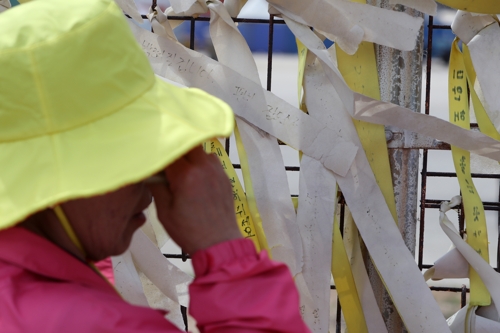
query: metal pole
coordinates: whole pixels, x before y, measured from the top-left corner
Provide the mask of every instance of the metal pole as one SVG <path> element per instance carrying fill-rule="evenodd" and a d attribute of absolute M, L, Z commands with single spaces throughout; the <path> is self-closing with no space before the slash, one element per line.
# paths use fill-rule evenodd
<path fill-rule="evenodd" d="M 381 100 L 404 106 L 416 112 L 420 112 L 423 50 L 423 26 L 418 37 L 416 46 L 413 51 L 405 52 L 382 46 L 376 45 L 377 62 L 381 94 Z M 405 243 L 412 254 L 415 255 L 416 240 L 418 180 L 419 154 L 419 149 L 390 149 L 389 153 L 397 211 L 399 228 Z M 388 332 L 406 332 L 404 326 L 371 261 L 367 260 L 368 271 Z M 399 5 L 389 5 L 388 0 L 368 0 L 369 4 L 379 7 L 404 12 L 415 17 L 423 17 L 423 14 L 415 10 Z M 416 135 L 396 128 L 388 127 L 387 130 L 395 134 L 390 136 L 394 140 L 402 140 L 403 144 L 398 146 L 411 146 L 411 142 L 416 140 Z"/>

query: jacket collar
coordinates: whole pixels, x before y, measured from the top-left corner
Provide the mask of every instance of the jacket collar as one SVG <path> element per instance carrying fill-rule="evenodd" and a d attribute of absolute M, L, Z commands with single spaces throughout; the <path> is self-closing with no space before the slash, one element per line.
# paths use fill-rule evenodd
<path fill-rule="evenodd" d="M 89 266 L 46 239 L 20 227 L 13 227 L 8 229 L 0 231 L 0 260 L 19 267 L 36 274 L 55 280 L 68 281 L 116 293 L 111 286 Z"/>

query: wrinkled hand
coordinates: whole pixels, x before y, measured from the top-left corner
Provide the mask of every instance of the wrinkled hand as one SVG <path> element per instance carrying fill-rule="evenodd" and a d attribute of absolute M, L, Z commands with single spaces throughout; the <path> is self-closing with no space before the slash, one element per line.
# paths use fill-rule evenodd
<path fill-rule="evenodd" d="M 197 147 L 189 152 L 169 166 L 164 171 L 170 185 L 160 184 L 149 185 L 155 201 L 158 217 L 168 233 L 176 243 L 188 253 L 192 254 L 198 250 L 204 249 L 221 242 L 242 237 L 236 223 L 231 186 L 227 176 L 222 168 L 218 159 L 215 155 L 205 153 L 201 147 Z"/>

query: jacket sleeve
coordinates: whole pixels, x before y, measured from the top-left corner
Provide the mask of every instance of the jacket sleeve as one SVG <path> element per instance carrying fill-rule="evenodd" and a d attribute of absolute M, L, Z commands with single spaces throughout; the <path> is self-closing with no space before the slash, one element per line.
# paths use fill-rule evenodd
<path fill-rule="evenodd" d="M 271 261 L 264 250 L 258 255 L 251 240 L 239 239 L 228 242 L 220 243 L 205 250 L 196 252 L 193 256 L 192 261 L 196 276 L 190 287 L 190 314 L 196 319 L 198 327 L 201 333 L 225 333 L 276 332 L 299 333 L 309 332 L 299 313 L 299 296 L 291 275 L 287 267 L 283 264 Z"/>

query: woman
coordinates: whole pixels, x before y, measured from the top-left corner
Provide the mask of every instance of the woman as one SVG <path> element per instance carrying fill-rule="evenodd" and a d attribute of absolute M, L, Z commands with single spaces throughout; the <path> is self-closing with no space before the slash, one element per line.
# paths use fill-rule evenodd
<path fill-rule="evenodd" d="M 190 288 L 190 311 L 202 332 L 308 332 L 298 312 L 298 295 L 288 269 L 282 264 L 271 262 L 265 253 L 256 254 L 252 242 L 242 238 L 236 224 L 229 182 L 216 157 L 205 154 L 199 146 L 202 141 L 219 136 L 227 136 L 232 132 L 233 114 L 225 103 L 198 90 L 175 88 L 154 77 L 147 59 L 133 38 L 120 10 L 109 0 L 38 0 L 8 10 L 0 15 L 0 239 L 0 332 L 178 332 L 177 328 L 165 320 L 161 311 L 131 305 L 125 302 L 93 266 L 93 262 L 122 253 L 128 248 L 133 234 L 146 220 L 142 212 L 154 199 L 159 219 L 173 239 L 192 256 L 196 277 Z M 146 185 L 145 179 L 157 173 L 164 175 L 169 184 Z"/>

